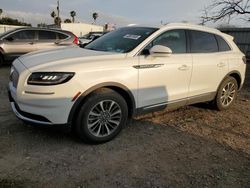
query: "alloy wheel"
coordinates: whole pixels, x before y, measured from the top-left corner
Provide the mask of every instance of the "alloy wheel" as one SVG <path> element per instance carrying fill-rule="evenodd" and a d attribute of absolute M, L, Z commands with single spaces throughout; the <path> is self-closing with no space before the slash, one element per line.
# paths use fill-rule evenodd
<path fill-rule="evenodd" d="M 108 136 L 114 132 L 118 127 L 121 122 L 122 117 L 122 113 L 121 108 L 118 103 L 112 100 L 104 100 L 99 102 L 91 109 L 87 119 L 87 125 L 89 132 L 93 135 L 97 137 L 104 137 Z"/>
<path fill-rule="evenodd" d="M 229 106 L 231 104 L 235 97 L 236 89 L 235 84 L 233 82 L 229 82 L 223 87 L 222 92 L 220 100 L 221 98 L 221 104 L 225 107 Z"/>

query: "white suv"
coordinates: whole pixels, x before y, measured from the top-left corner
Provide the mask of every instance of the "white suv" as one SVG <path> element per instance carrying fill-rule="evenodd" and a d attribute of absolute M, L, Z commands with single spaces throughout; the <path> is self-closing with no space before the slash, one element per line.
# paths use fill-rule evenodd
<path fill-rule="evenodd" d="M 245 57 L 235 44 L 232 37 L 217 30 L 195 25 L 183 24 L 169 24 L 160 28 L 135 26 L 122 28 L 107 34 L 83 48 L 75 47 L 37 52 L 22 56 L 14 61 L 11 70 L 9 88 L 9 95 L 12 108 L 17 117 L 27 122 L 47 125 L 54 124 L 70 124 L 80 138 L 98 143 L 107 141 L 115 137 L 126 123 L 127 117 L 166 108 L 174 108 L 195 103 L 212 101 L 219 110 L 228 109 L 234 102 L 238 92 L 244 83 L 246 65 Z"/>

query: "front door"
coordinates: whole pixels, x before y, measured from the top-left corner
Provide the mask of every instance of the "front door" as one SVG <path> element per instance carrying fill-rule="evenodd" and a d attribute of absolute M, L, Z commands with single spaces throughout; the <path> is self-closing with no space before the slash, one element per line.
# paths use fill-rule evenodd
<path fill-rule="evenodd" d="M 189 54 L 187 54 L 187 49 L 186 30 L 170 30 L 160 35 L 145 48 L 148 49 L 156 45 L 162 45 L 168 47 L 172 50 L 172 54 L 167 57 L 154 57 L 150 55 L 143 55 L 143 54 L 139 56 L 139 81 L 138 94 L 139 108 L 148 108 L 160 106 L 164 106 L 172 103 L 185 103 L 188 96 L 188 93 L 191 76 L 192 68 L 192 56 Z"/>
<path fill-rule="evenodd" d="M 36 50 L 35 43 L 35 30 L 20 30 L 8 36 L 4 39 L 4 49 L 6 54 L 11 57 L 16 57 L 26 53 L 31 52 Z"/>

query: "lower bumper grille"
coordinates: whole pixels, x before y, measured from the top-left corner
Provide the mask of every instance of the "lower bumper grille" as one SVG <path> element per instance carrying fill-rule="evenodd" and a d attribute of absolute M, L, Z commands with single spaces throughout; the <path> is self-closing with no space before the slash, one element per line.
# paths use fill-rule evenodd
<path fill-rule="evenodd" d="M 18 112 L 18 113 L 27 118 L 30 119 L 38 121 L 51 123 L 48 119 L 42 116 L 38 115 L 25 112 L 20 109 L 18 105 L 14 102 L 15 107 Z"/>

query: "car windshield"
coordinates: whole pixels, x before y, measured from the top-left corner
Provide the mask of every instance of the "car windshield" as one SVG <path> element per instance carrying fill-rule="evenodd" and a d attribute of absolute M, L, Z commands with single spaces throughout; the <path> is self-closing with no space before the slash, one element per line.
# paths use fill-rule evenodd
<path fill-rule="evenodd" d="M 120 53 L 126 53 L 131 51 L 158 29 L 157 28 L 139 27 L 124 27 L 126 28 L 121 28 L 115 31 L 113 31 L 107 34 L 92 42 L 85 47 L 87 49 L 99 51 L 115 52 Z"/>

